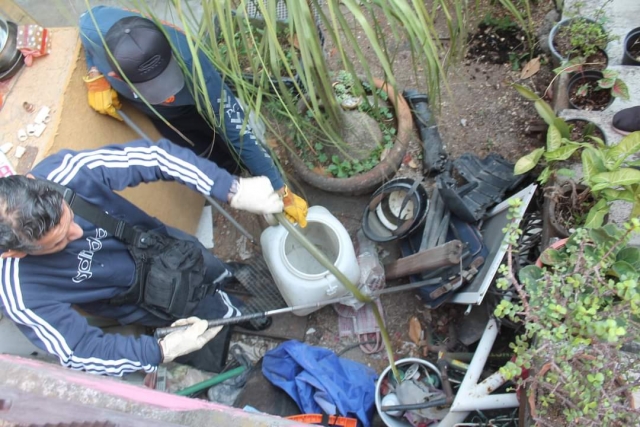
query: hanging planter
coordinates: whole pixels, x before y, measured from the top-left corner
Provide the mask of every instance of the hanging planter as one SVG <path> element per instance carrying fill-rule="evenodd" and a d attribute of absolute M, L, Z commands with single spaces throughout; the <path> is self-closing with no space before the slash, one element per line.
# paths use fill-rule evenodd
<path fill-rule="evenodd" d="M 597 51 L 604 51 L 608 41 L 608 34 L 602 26 L 595 21 L 591 19 L 583 17 L 575 17 L 562 20 L 553 27 L 549 35 L 548 43 L 554 65 L 558 66 L 569 61 L 571 59 L 579 56 L 591 60 L 588 62 L 597 62 L 598 58 Z M 580 34 L 580 38 L 575 36 Z M 576 41 L 581 39 L 581 43 Z"/>
<path fill-rule="evenodd" d="M 291 149 L 287 150 L 291 162 L 296 173 L 301 179 L 309 184 L 326 191 L 352 195 L 368 194 L 395 175 L 404 157 L 413 129 L 413 122 L 411 112 L 408 105 L 402 96 L 398 96 L 395 92 L 386 82 L 373 78 L 374 87 L 386 93 L 386 99 L 393 111 L 390 114 L 392 123 L 395 130 L 395 136 L 390 139 L 390 147 L 385 152 L 381 159 L 376 159 L 377 164 L 371 168 L 363 172 L 341 177 L 333 176 L 337 169 L 341 168 L 348 163 L 352 168 L 354 163 L 346 160 L 338 163 L 334 163 L 327 168 L 316 166 L 307 159 L 303 158 L 308 153 L 309 149 L 298 148 L 291 144 Z M 307 114 L 306 107 L 301 107 L 301 114 Z M 338 175 L 342 174 L 344 170 L 337 170 Z M 348 98 L 347 103 L 352 101 Z M 359 162 L 360 165 L 365 162 Z"/>
<path fill-rule="evenodd" d="M 567 86 L 569 103 L 572 108 L 576 109 L 592 111 L 601 111 L 606 109 L 613 101 L 613 96 L 610 90 L 603 90 L 598 83 L 604 79 L 604 74 L 598 71 L 590 70 L 574 74 L 570 79 Z"/>
<path fill-rule="evenodd" d="M 640 26 L 630 31 L 627 35 L 624 41 L 623 47 L 624 49 L 622 63 L 623 65 L 640 66 Z"/>

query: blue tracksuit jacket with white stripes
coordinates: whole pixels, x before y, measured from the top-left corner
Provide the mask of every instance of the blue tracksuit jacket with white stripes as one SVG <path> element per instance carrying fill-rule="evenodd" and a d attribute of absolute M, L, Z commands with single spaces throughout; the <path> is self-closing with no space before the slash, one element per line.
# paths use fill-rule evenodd
<path fill-rule="evenodd" d="M 138 337 L 104 334 L 101 329 L 92 326 L 70 305 L 75 305 L 91 313 L 119 320 L 123 324 L 136 322 L 149 314 L 136 306 L 111 306 L 101 301 L 115 296 L 131 286 L 134 278 L 135 266 L 125 244 L 76 214 L 75 220 L 84 230 L 83 237 L 70 243 L 63 251 L 47 255 L 0 259 L 0 306 L 5 314 L 14 321 L 25 335 L 38 347 L 58 357 L 64 366 L 99 374 L 116 375 L 139 370 L 153 372 L 161 361 L 159 345 L 153 337 L 147 336 Z M 179 182 L 194 190 L 226 202 L 232 176 L 208 160 L 198 157 L 191 151 L 162 139 L 154 145 L 140 139 L 126 144 L 106 146 L 100 149 L 80 152 L 64 150 L 43 160 L 30 172 L 37 177 L 50 180 L 71 188 L 80 196 L 111 214 L 132 224 L 155 229 L 166 227 L 114 192 L 142 183 L 162 180 Z"/>
<path fill-rule="evenodd" d="M 219 73 L 203 52 L 198 52 L 202 75 L 207 84 L 199 98 L 205 101 L 199 103 L 202 110 L 206 111 L 209 103 L 212 112 L 220 119 L 218 131 L 234 148 L 253 176 L 268 176 L 274 189 L 280 189 L 284 184 L 281 176 L 272 159 L 255 137 L 251 129 L 247 124 L 243 132 L 245 116 L 242 106 L 224 83 Z M 155 117 L 156 113 L 147 106 L 133 91 L 126 82 L 107 75 L 113 70 L 109 64 L 102 39 L 115 22 L 128 16 L 141 16 L 136 13 L 118 8 L 103 6 L 97 6 L 82 15 L 80 19 L 81 40 L 86 53 L 87 67 L 94 66 L 107 78 L 113 89 L 148 116 Z M 185 87 L 168 103 L 153 106 L 158 113 L 169 120 L 184 114 L 185 108 L 198 105 L 193 95 L 192 77 L 187 76 L 193 68 L 193 57 L 185 34 L 172 26 L 164 25 L 164 30 L 174 50 L 174 55 L 179 56 L 184 62 L 187 74 Z"/>

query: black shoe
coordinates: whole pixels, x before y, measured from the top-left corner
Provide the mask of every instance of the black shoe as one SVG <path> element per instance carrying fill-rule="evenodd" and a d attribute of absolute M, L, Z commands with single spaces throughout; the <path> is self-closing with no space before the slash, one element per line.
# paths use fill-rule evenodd
<path fill-rule="evenodd" d="M 637 106 L 624 109 L 615 114 L 612 121 L 612 126 L 615 131 L 623 135 L 627 135 L 633 132 L 640 131 L 640 106 Z"/>
<path fill-rule="evenodd" d="M 249 331 L 261 331 L 266 329 L 270 327 L 272 323 L 272 317 L 263 317 L 239 323 L 236 325 L 242 328 Z"/>

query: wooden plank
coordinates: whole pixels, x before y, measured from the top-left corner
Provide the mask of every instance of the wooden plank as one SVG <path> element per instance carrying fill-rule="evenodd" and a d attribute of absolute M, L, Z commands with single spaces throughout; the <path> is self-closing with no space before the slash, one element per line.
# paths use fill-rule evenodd
<path fill-rule="evenodd" d="M 461 258 L 463 245 L 459 240 L 454 240 L 442 245 L 421 251 L 415 254 L 397 260 L 389 264 L 385 265 L 385 279 L 391 280 L 429 270 L 458 264 Z"/>
<path fill-rule="evenodd" d="M 28 172 L 38 162 L 50 154 L 65 148 L 77 150 L 92 149 L 109 144 L 128 142 L 139 137 L 123 123 L 109 117 L 98 114 L 88 106 L 86 89 L 82 78 L 86 73 L 86 64 L 76 28 L 51 28 L 52 53 L 35 60 L 33 66 L 24 68 L 5 100 L 5 104 L 0 112 L 0 145 L 9 142 L 15 146 L 7 155 L 17 173 L 22 174 Z M 205 199 L 195 191 L 186 191 L 183 185 L 173 182 L 157 182 L 126 189 L 121 194 L 126 198 L 151 215 L 157 217 L 164 222 L 189 233 L 195 233 Z M 36 114 L 44 105 L 51 110 L 51 119 L 40 138 L 31 137 L 22 142 L 17 139 L 18 130 L 33 122 Z M 153 140 L 159 138 L 159 134 L 148 118 L 130 106 L 126 105 L 122 108 Z M 27 112 L 22 105 L 25 101 L 34 104 L 36 108 L 33 113 Z M 25 147 L 26 152 L 19 160 L 15 156 L 17 146 Z"/>
<path fill-rule="evenodd" d="M 23 67 L 12 89 L 5 97 L 5 102 L 0 114 L 2 125 L 0 129 L 0 140 L 2 144 L 9 142 L 15 147 L 7 155 L 16 170 L 20 174 L 27 172 L 35 163 L 43 158 L 54 139 L 56 126 L 63 103 L 65 89 L 69 82 L 77 60 L 80 45 L 77 28 L 55 28 L 51 30 L 52 44 L 52 50 L 51 54 L 36 59 L 31 67 Z M 21 143 L 18 138 L 18 131 L 22 129 L 26 130 L 26 126 L 34 122 L 35 117 L 42 107 L 48 107 L 51 111 L 51 120 L 43 133 L 39 138 L 31 137 Z M 37 152 L 30 162 L 19 160 L 15 157 L 17 146 L 25 148 L 32 156 L 35 149 Z M 34 105 L 35 111 L 29 113 L 23 106 L 24 101 Z"/>

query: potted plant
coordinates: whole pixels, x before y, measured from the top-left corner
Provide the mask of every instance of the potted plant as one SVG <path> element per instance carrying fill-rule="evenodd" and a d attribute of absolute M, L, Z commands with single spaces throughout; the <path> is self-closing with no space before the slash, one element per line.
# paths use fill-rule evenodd
<path fill-rule="evenodd" d="M 629 65 L 636 66 L 640 65 L 640 26 L 630 31 L 625 38 L 623 45 L 623 50 L 624 48 L 622 63 L 624 65 Z"/>
<path fill-rule="evenodd" d="M 330 141 L 331 133 L 322 129 L 322 122 L 308 107 L 308 99 L 299 105 L 300 113 L 306 117 L 304 131 L 298 132 L 294 130 L 289 147 L 290 160 L 298 176 L 306 182 L 324 190 L 346 194 L 366 194 L 394 175 L 403 159 L 413 127 L 411 112 L 404 98 L 396 95 L 386 82 L 374 79 L 375 86 L 370 86 L 366 81 L 345 71 L 339 71 L 335 77 L 333 87 L 336 99 L 341 108 L 342 121 L 336 132 L 336 138 L 340 138 L 340 142 Z"/>
<path fill-rule="evenodd" d="M 629 99 L 629 91 L 625 82 L 619 78 L 617 71 L 607 69 L 602 72 L 592 70 L 584 71 L 574 74 L 570 79 L 567 86 L 569 104 L 576 109 L 600 111 L 605 109 L 612 103 L 614 98 L 618 97 L 625 100 Z"/>
<path fill-rule="evenodd" d="M 601 22 L 604 17 L 604 7 L 613 0 L 606 0 L 598 10 L 594 13 L 594 19 L 590 19 L 580 15 L 580 10 L 575 11 L 575 16 L 560 21 L 553 27 L 549 35 L 549 48 L 556 64 L 563 64 L 575 57 L 582 57 L 588 62 L 602 62 L 602 56 L 607 45 L 611 40 L 610 34 L 605 29 Z"/>
<path fill-rule="evenodd" d="M 524 332 L 513 343 L 515 358 L 500 370 L 506 378 L 516 379 L 531 415 L 532 423 L 543 426 L 631 426 L 639 417 L 630 393 L 638 388 L 638 354 L 623 351 L 629 343 L 636 342 L 640 337 L 640 294 L 637 288 L 640 277 L 640 249 L 626 245 L 632 233 L 640 231 L 640 220 L 635 218 L 622 229 L 611 224 L 597 229 L 579 229 L 560 247 L 545 250 L 539 259 L 544 266 L 527 265 L 517 273 L 513 269 L 514 244 L 517 240 L 518 230 L 512 223 L 508 227 L 509 245 L 502 276 L 497 283 L 498 288 L 511 291 L 516 297 L 510 300 L 503 300 L 495 310 L 495 315 L 523 325 Z"/>
<path fill-rule="evenodd" d="M 535 107 L 542 119 L 547 123 L 548 127 L 545 146 L 536 149 L 519 159 L 514 166 L 514 174 L 518 175 L 526 173 L 534 169 L 542 159 L 546 162 L 545 167 L 536 180 L 545 185 L 554 174 L 567 175 L 568 171 L 558 167 L 561 162 L 571 158 L 579 149 L 595 139 L 596 143 L 604 142 L 589 131 L 590 127 L 586 129 L 587 133 L 574 132 L 575 124 L 556 116 L 551 106 L 529 89 L 521 85 L 513 84 L 514 88 L 527 99 L 534 101 Z"/>

